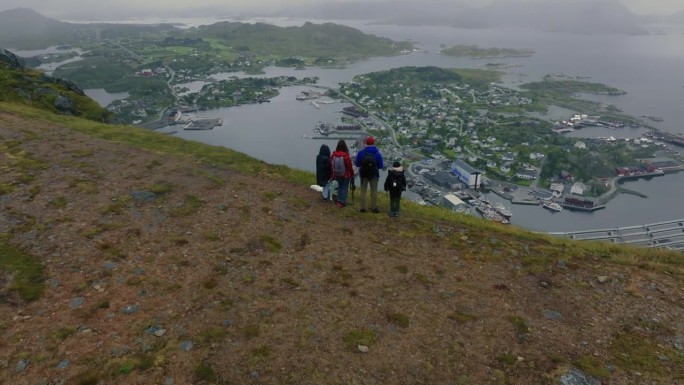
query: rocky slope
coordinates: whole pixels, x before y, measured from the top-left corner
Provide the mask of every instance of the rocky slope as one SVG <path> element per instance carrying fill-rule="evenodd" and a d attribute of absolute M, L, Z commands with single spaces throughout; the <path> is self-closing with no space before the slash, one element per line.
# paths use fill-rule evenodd
<path fill-rule="evenodd" d="M 75 84 L 67 80 L 50 76 L 40 71 L 31 70 L 26 68 L 24 60 L 6 49 L 0 48 L 0 101 L 21 103 L 44 109 L 61 114 L 78 116 L 97 121 L 112 121 L 113 118 L 110 113 L 84 94 L 83 90 Z"/>
<path fill-rule="evenodd" d="M 305 185 L 282 178 L 282 168 L 261 165 L 236 172 L 235 154 L 228 151 L 212 160 L 148 150 L 121 143 L 129 136 L 117 137 L 105 127 L 86 135 L 88 124 L 77 119 L 45 120 L 0 111 L 0 369 L 0 384 L 639 384 L 684 384 L 684 284 L 679 254 L 563 242 L 455 216 L 451 219 L 432 219 L 426 209 L 407 205 L 401 218 L 393 221 L 384 214 L 359 213 L 353 205 L 343 209 L 322 201 Z M 18 282 L 19 270 L 34 266 L 40 277 Z M 139 134 L 147 143 L 168 140 L 147 132 Z"/>

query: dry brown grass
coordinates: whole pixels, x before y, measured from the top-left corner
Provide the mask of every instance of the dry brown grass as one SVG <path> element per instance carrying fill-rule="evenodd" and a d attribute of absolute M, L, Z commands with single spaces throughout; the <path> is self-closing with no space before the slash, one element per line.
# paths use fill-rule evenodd
<path fill-rule="evenodd" d="M 675 342 L 684 335 L 682 261 L 679 254 L 594 243 L 574 243 L 407 203 L 399 221 L 324 204 L 307 188 L 313 176 L 264 164 L 230 152 L 198 144 L 174 146 L 178 141 L 148 133 L 135 133 L 129 128 L 94 127 L 70 118 L 31 119 L 0 112 L 0 142 L 8 143 L 1 152 L 26 153 L 39 165 L 56 164 L 60 167 L 31 167 L 32 177 L 18 181 L 23 169 L 1 158 L 0 185 L 14 188 L 0 191 L 0 240 L 21 250 L 31 259 L 24 265 L 44 268 L 37 280 L 46 290 L 31 302 L 20 299 L 8 285 L 19 269 L 1 266 L 0 332 L 6 344 L 0 344 L 0 383 L 61 379 L 78 384 L 103 382 L 140 384 L 159 383 L 248 383 L 274 384 L 365 383 L 410 384 L 422 383 L 505 384 L 553 383 L 571 365 L 613 384 L 675 383 L 683 378 L 682 354 Z M 143 190 L 156 192 L 154 201 L 135 201 L 131 193 Z M 72 160 L 76 157 L 100 172 L 88 174 Z M 72 309 L 68 304 L 77 296 L 86 300 L 80 309 Z M 21 374 L 14 369 L 21 358 L 31 362 Z M 56 369 L 56 364 L 67 357 L 70 363 L 66 369 Z M 207 162 L 187 162 L 200 152 Z M 96 178 L 97 190 L 92 189 L 88 178 Z"/>

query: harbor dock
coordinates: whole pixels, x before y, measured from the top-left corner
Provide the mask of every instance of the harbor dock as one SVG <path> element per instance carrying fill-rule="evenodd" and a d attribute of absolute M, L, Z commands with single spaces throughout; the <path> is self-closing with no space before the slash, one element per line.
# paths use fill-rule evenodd
<path fill-rule="evenodd" d="M 592 212 L 600 209 L 604 209 L 606 206 L 605 204 L 601 205 L 589 206 L 577 205 L 565 202 L 561 202 L 560 205 L 564 208 L 570 210 L 579 211 Z"/>
<path fill-rule="evenodd" d="M 352 140 L 354 141 L 358 139 L 358 136 L 353 136 L 335 135 L 331 135 L 333 136 L 327 135 L 329 136 L 314 136 L 310 138 L 312 139 L 333 140 L 337 140 L 341 139 L 348 140 Z"/>
<path fill-rule="evenodd" d="M 210 130 L 217 126 L 221 126 L 223 123 L 223 118 L 195 118 L 187 123 L 183 128 L 186 130 Z"/>
<path fill-rule="evenodd" d="M 536 205 L 536 206 L 540 205 L 540 201 L 536 199 L 531 199 L 527 198 L 521 199 L 514 198 L 510 200 L 512 204 L 525 205 Z"/>

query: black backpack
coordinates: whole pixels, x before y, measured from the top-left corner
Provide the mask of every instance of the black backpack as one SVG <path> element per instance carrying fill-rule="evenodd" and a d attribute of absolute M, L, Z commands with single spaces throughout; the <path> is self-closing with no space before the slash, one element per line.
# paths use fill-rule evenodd
<path fill-rule="evenodd" d="M 375 157 L 375 153 L 371 153 L 367 151 L 364 151 L 364 155 L 361 160 L 360 175 L 362 178 L 371 179 L 376 177 L 377 171 L 377 163 Z"/>
<path fill-rule="evenodd" d="M 404 187 L 401 179 L 401 175 L 399 172 L 391 171 L 390 171 L 387 176 L 388 180 L 386 185 L 388 189 L 388 191 L 393 192 L 398 192 L 403 191 Z"/>

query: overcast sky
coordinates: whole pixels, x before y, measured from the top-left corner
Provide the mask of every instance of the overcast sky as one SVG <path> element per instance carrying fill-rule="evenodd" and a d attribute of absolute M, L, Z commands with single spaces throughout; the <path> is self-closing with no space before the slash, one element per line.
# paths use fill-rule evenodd
<path fill-rule="evenodd" d="M 0 0 L 0 11 L 20 7 L 31 8 L 46 16 L 62 19 L 77 16 L 83 17 L 91 13 L 95 15 L 120 14 L 116 11 L 138 11 L 148 13 L 152 11 L 162 17 L 165 11 L 176 11 L 185 9 L 201 7 L 219 7 L 224 10 L 227 15 L 251 9 L 255 6 L 265 9 L 278 9 L 295 4 L 320 4 L 326 2 L 342 3 L 346 1 L 360 1 L 358 0 L 221 0 L 124 0 L 109 1 L 87 0 Z M 639 14 L 671 14 L 681 11 L 684 7 L 682 0 L 615 0 L 623 3 L 633 12 Z M 462 0 L 460 1 L 483 5 L 494 2 L 519 2 L 527 0 Z M 546 2 L 563 1 L 568 0 L 546 0 Z"/>

